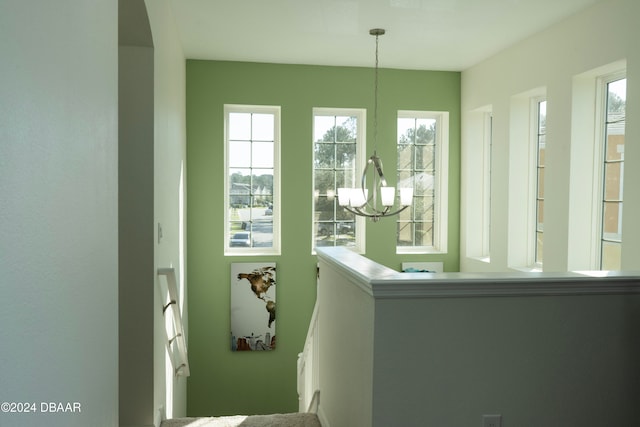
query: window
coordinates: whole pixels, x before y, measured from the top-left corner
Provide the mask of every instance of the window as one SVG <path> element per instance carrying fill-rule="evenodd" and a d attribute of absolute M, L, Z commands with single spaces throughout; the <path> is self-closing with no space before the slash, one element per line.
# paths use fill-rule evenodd
<path fill-rule="evenodd" d="M 481 256 L 486 259 L 489 259 L 490 255 L 491 212 L 491 181 L 492 159 L 493 123 L 492 111 L 486 111 L 483 115 L 484 128 L 483 141 L 482 184 L 481 196 L 482 216 L 483 220 L 480 228 L 481 238 Z"/>
<path fill-rule="evenodd" d="M 359 165 L 364 164 L 364 132 L 365 110 L 313 108 L 313 187 L 314 191 L 313 210 L 313 248 L 325 246 L 347 246 L 364 253 L 364 222 L 362 217 L 356 217 L 338 205 L 336 194 L 339 187 L 354 187 L 359 184 Z"/>
<path fill-rule="evenodd" d="M 536 171 L 535 190 L 535 225 L 534 229 L 535 235 L 533 252 L 534 254 L 534 264 L 540 266 L 543 262 L 543 242 L 544 220 L 544 185 L 546 130 L 546 110 L 547 104 L 546 100 L 534 100 L 535 107 L 534 109 L 534 125 L 535 133 L 534 137 L 535 149 L 535 167 Z"/>
<path fill-rule="evenodd" d="M 621 254 L 622 184 L 624 161 L 624 117 L 626 94 L 626 82 L 625 78 L 626 60 L 620 60 L 595 68 L 574 76 L 572 80 L 572 117 L 570 155 L 570 175 L 568 231 L 567 270 L 574 271 L 608 269 L 617 269 Z M 603 221 L 604 215 L 608 215 L 608 220 Z"/>
<path fill-rule="evenodd" d="M 462 151 L 468 154 L 461 158 L 461 179 L 463 196 L 461 200 L 461 268 L 468 269 L 476 268 L 471 265 L 477 261 L 485 263 L 490 263 L 491 207 L 492 151 L 493 141 L 493 128 L 492 105 L 487 105 L 466 112 L 466 126 L 464 134 Z"/>
<path fill-rule="evenodd" d="M 448 128 L 448 112 L 399 111 L 397 122 L 397 178 L 399 187 L 414 187 L 413 204 L 398 215 L 397 222 L 397 253 L 447 252 L 447 244 Z"/>
<path fill-rule="evenodd" d="M 280 107 L 270 106 L 225 105 L 225 221 L 225 254 L 232 255 L 280 254 L 279 160 Z"/>
<path fill-rule="evenodd" d="M 499 158 L 508 159 L 509 164 L 506 185 L 508 185 L 508 216 L 506 225 L 508 232 L 508 268 L 526 271 L 539 270 L 542 264 L 536 263 L 536 254 L 538 247 L 537 238 L 543 236 L 542 232 L 543 219 L 544 195 L 544 143 L 547 137 L 541 135 L 542 112 L 545 116 L 544 129 L 546 129 L 546 91 L 544 87 L 529 90 L 511 97 L 509 116 L 509 141 L 506 153 L 498 153 Z"/>
<path fill-rule="evenodd" d="M 603 121 L 602 134 L 602 184 L 601 221 L 601 227 L 600 268 L 604 270 L 619 270 L 621 265 L 622 222 L 623 202 L 624 151 L 625 141 L 626 97 L 626 78 L 622 78 L 618 75 L 602 80 L 604 92 L 603 96 L 604 108 L 601 116 Z"/>

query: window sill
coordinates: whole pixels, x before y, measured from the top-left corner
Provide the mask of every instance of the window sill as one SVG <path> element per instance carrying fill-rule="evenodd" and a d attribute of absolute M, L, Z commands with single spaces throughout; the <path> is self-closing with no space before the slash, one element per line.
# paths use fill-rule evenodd
<path fill-rule="evenodd" d="M 448 253 L 447 251 L 441 251 L 434 248 L 420 247 L 396 247 L 396 254 L 420 254 L 431 255 L 429 254 L 438 255 L 444 255 Z"/>
<path fill-rule="evenodd" d="M 280 256 L 281 254 L 280 250 L 273 250 L 269 251 L 261 250 L 257 251 L 255 250 L 248 249 L 244 250 L 239 250 L 231 251 L 227 250 L 224 252 L 224 256 Z"/>
<path fill-rule="evenodd" d="M 541 267 L 537 266 L 532 266 L 530 267 L 508 267 L 512 270 L 520 272 L 531 273 L 539 273 L 543 271 Z"/>
<path fill-rule="evenodd" d="M 470 256 L 472 257 L 467 257 L 467 259 L 480 262 L 487 264 L 491 264 L 491 260 L 490 256 Z"/>

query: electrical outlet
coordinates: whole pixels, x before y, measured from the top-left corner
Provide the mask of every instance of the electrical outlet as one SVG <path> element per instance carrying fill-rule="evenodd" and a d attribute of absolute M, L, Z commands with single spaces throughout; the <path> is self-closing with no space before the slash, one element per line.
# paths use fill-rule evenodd
<path fill-rule="evenodd" d="M 501 427 L 501 415 L 483 415 L 483 427 Z"/>

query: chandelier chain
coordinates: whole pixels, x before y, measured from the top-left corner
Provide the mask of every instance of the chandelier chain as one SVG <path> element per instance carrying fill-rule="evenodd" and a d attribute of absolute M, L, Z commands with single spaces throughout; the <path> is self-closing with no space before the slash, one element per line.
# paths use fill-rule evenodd
<path fill-rule="evenodd" d="M 377 150 L 377 139 L 378 117 L 378 63 L 379 65 L 378 56 L 378 46 L 379 36 L 380 35 L 376 34 L 376 40 L 375 63 L 374 90 L 374 154 Z"/>

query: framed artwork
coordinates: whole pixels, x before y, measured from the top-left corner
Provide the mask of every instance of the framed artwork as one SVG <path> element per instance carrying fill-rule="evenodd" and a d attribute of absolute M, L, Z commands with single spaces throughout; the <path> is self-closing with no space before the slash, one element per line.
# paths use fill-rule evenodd
<path fill-rule="evenodd" d="M 276 262 L 264 262 L 262 263 L 231 263 L 231 279 L 230 283 L 231 291 L 231 351 L 267 351 L 274 350 L 276 346 Z"/>

